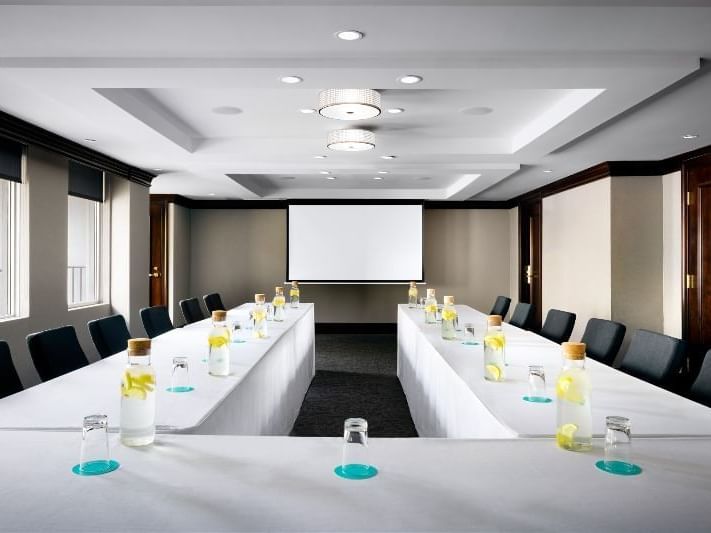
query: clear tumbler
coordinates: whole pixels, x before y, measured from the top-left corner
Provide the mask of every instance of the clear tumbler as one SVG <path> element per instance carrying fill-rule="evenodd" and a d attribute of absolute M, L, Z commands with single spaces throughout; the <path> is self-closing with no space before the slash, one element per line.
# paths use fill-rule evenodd
<path fill-rule="evenodd" d="M 374 476 L 377 470 L 370 465 L 368 449 L 368 424 L 366 420 L 361 418 L 348 418 L 344 424 L 344 440 L 342 453 L 341 470 L 340 475 L 353 479 L 363 479 Z"/>

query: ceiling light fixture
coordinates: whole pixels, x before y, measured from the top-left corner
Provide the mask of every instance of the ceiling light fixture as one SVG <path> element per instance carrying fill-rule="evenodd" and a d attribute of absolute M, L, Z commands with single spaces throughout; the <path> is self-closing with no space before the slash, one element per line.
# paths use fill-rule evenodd
<path fill-rule="evenodd" d="M 388 174 L 388 171 L 382 170 L 377 172 L 379 173 L 377 174 Z"/>
<path fill-rule="evenodd" d="M 318 159 L 325 159 L 328 157 L 325 155 L 316 155 L 314 156 L 313 157 L 313 158 Z"/>
<path fill-rule="evenodd" d="M 329 89 L 322 91 L 319 95 L 319 113 L 324 117 L 341 120 L 359 120 L 371 118 L 378 116 L 381 112 L 380 105 L 381 104 L 380 95 L 377 91 L 370 89 Z"/>
<path fill-rule="evenodd" d="M 300 109 L 300 112 L 304 114 L 311 114 L 315 113 L 316 110 L 311 108 L 302 108 L 304 109 Z"/>
<path fill-rule="evenodd" d="M 303 80 L 304 79 L 298 76 L 285 76 L 280 78 L 280 82 L 287 84 L 297 84 L 302 82 Z"/>
<path fill-rule="evenodd" d="M 330 171 L 323 170 L 323 171 L 318 172 L 323 175 L 329 175 L 330 173 Z"/>
<path fill-rule="evenodd" d="M 161 168 L 154 168 L 153 171 L 158 172 L 163 171 L 163 169 Z"/>
<path fill-rule="evenodd" d="M 543 173 L 551 173 L 554 172 L 550 169 L 545 169 L 544 168 Z"/>
<path fill-rule="evenodd" d="M 387 110 L 388 113 L 393 114 L 399 114 L 404 112 L 405 111 L 404 108 L 391 108 Z"/>
<path fill-rule="evenodd" d="M 214 196 L 217 194 L 213 192 L 212 192 L 207 195 L 209 196 Z"/>
<path fill-rule="evenodd" d="M 341 129 L 329 132 L 327 142 L 327 147 L 332 150 L 341 151 L 365 151 L 375 148 L 375 137 L 374 133 L 368 130 L 360 129 Z"/>
<path fill-rule="evenodd" d="M 392 160 L 397 158 L 397 156 L 393 155 L 382 155 L 381 158 L 387 160 Z"/>
<path fill-rule="evenodd" d="M 97 142 L 96 139 L 90 138 L 85 138 L 84 141 L 94 143 L 92 142 Z"/>
<path fill-rule="evenodd" d="M 682 135 L 682 139 L 687 140 L 691 140 L 696 139 L 700 136 L 697 134 L 687 134 L 689 133 Z"/>
<path fill-rule="evenodd" d="M 353 41 L 362 39 L 365 35 L 364 33 L 356 30 L 343 30 L 345 31 L 340 31 L 336 33 L 336 38 L 347 41 Z"/>
<path fill-rule="evenodd" d="M 336 180 L 337 178 L 333 176 L 330 176 L 326 178 L 329 180 Z"/>
<path fill-rule="evenodd" d="M 373 176 L 373 180 L 383 180 L 383 177 L 379 176 L 375 176 L 374 178 Z"/>
<path fill-rule="evenodd" d="M 399 78 L 398 81 L 403 84 L 415 84 L 419 83 L 424 80 L 421 76 L 415 75 L 406 75 Z"/>

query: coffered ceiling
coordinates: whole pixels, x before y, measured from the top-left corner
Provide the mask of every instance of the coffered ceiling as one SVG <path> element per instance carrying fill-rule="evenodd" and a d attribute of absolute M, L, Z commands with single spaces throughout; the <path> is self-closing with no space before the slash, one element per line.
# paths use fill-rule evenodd
<path fill-rule="evenodd" d="M 614 159 L 659 159 L 709 143 L 711 136 L 710 78 L 699 59 L 711 55 L 711 7 L 709 2 L 543 2 L 388 1 L 377 2 L 135 1 L 125 2 L 0 2 L 0 109 L 129 163 L 158 173 L 151 192 L 181 194 L 195 198 L 343 198 L 506 199 L 599 162 Z M 340 121 L 301 111 L 318 107 L 319 91 L 329 88 L 371 88 L 381 92 L 383 114 L 363 121 Z M 335 152 L 326 147 L 327 132 L 351 126 L 375 132 L 375 149 L 363 152 Z M 336 31 L 358 29 L 366 36 L 356 41 L 339 41 Z M 397 80 L 408 73 L 423 77 L 423 82 L 406 86 Z M 286 84 L 279 80 L 288 75 L 302 77 L 302 83 Z M 681 139 L 684 133 L 699 135 L 693 139 Z"/>

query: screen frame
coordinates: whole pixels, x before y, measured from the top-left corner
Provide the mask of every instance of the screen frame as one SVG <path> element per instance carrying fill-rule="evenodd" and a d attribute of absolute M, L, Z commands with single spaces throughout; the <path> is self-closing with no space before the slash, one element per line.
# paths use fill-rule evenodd
<path fill-rule="evenodd" d="M 414 281 L 418 283 L 425 283 L 425 260 L 424 218 L 425 208 L 423 200 L 392 200 L 380 199 L 360 200 L 355 199 L 351 200 L 289 200 L 287 204 L 286 223 L 286 273 L 285 278 L 287 282 L 298 281 L 299 283 L 312 284 L 341 284 L 345 285 L 349 284 L 356 285 L 379 284 L 402 284 Z M 290 206 L 294 205 L 418 205 L 421 209 L 422 220 L 421 243 L 422 260 L 421 263 L 421 274 L 420 279 L 398 280 L 342 280 L 292 279 L 289 275 L 289 230 Z"/>

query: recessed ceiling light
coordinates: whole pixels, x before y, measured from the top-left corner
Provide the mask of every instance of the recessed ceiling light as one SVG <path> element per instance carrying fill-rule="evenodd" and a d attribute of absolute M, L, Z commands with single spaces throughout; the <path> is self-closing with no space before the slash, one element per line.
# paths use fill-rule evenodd
<path fill-rule="evenodd" d="M 391 160 L 396 158 L 398 156 L 392 155 L 382 155 L 381 157 L 382 159 Z"/>
<path fill-rule="evenodd" d="M 214 196 L 217 194 L 213 192 L 211 193 L 209 193 L 208 196 Z"/>
<path fill-rule="evenodd" d="M 686 134 L 682 135 L 682 137 L 684 140 L 689 140 L 696 139 L 700 136 L 697 134 Z"/>
<path fill-rule="evenodd" d="M 325 159 L 328 157 L 325 155 L 314 155 L 316 156 L 312 156 L 316 159 Z"/>
<path fill-rule="evenodd" d="M 340 31 L 335 34 L 338 39 L 349 41 L 359 40 L 363 38 L 365 34 L 362 32 L 355 30 L 343 30 L 345 31 Z"/>
<path fill-rule="evenodd" d="M 388 113 L 393 114 L 399 114 L 404 112 L 405 111 L 404 108 L 391 108 L 387 110 Z"/>
<path fill-rule="evenodd" d="M 375 176 L 374 178 L 373 176 L 373 180 L 383 180 L 383 177 L 379 176 Z"/>
<path fill-rule="evenodd" d="M 154 168 L 153 171 L 158 172 L 163 171 L 163 169 L 161 168 Z"/>
<path fill-rule="evenodd" d="M 551 173 L 554 172 L 550 169 L 545 169 L 544 168 L 543 173 Z"/>
<path fill-rule="evenodd" d="M 300 109 L 300 112 L 304 114 L 311 114 L 315 113 L 316 110 L 311 108 L 303 108 L 305 109 Z"/>
<path fill-rule="evenodd" d="M 84 140 L 87 142 L 92 142 L 90 143 L 96 142 L 96 139 L 90 138 L 85 138 Z"/>
<path fill-rule="evenodd" d="M 281 83 L 292 84 L 297 84 L 302 82 L 303 80 L 304 79 L 298 76 L 285 76 L 280 78 Z"/>
<path fill-rule="evenodd" d="M 219 106 L 212 109 L 212 112 L 216 114 L 227 115 L 235 115 L 243 113 L 240 108 L 232 106 Z"/>
<path fill-rule="evenodd" d="M 481 106 L 475 106 L 477 107 L 466 108 L 460 111 L 464 114 L 476 116 L 480 116 L 489 114 L 493 112 L 493 108 L 489 107 Z"/>
<path fill-rule="evenodd" d="M 419 83 L 424 80 L 421 76 L 415 75 L 406 75 L 399 78 L 398 81 L 403 84 L 415 84 Z"/>
<path fill-rule="evenodd" d="M 329 180 L 336 180 L 337 178 L 333 176 L 330 176 L 326 178 Z"/>
<path fill-rule="evenodd" d="M 325 170 L 318 172 L 323 175 L 327 175 L 330 174 L 330 171 Z"/>
<path fill-rule="evenodd" d="M 378 174 L 388 174 L 388 171 L 384 170 L 380 170 L 382 171 L 378 171 Z"/>

